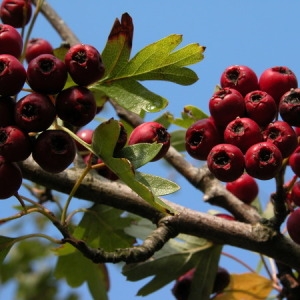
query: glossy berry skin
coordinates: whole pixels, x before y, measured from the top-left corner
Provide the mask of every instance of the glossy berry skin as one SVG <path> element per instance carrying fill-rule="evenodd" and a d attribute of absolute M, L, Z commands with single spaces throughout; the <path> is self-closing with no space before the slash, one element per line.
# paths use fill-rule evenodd
<path fill-rule="evenodd" d="M 237 146 L 230 144 L 218 144 L 212 148 L 207 158 L 207 164 L 209 169 L 214 176 L 221 181 L 226 182 L 234 181 L 242 175 L 244 171 L 245 162 L 243 153 Z"/>
<path fill-rule="evenodd" d="M 292 170 L 295 174 L 296 175 L 300 177 L 300 146 L 298 146 L 290 156 L 289 159 L 289 164 Z"/>
<path fill-rule="evenodd" d="M 25 54 L 25 58 L 28 63 L 33 59 L 42 54 L 53 54 L 53 48 L 51 44 L 46 40 L 42 38 L 34 38 L 30 40 L 29 41 L 26 48 Z"/>
<path fill-rule="evenodd" d="M 27 80 L 30 87 L 36 92 L 46 94 L 56 94 L 62 90 L 66 82 L 68 74 L 65 64 L 60 60 L 53 55 L 49 54 L 42 54 L 31 60 L 28 65 L 27 70 Z"/>
<path fill-rule="evenodd" d="M 275 119 L 277 112 L 277 105 L 275 101 L 272 96 L 265 92 L 260 90 L 256 90 L 249 93 L 244 97 L 246 113 L 247 117 L 248 117 L 255 121 L 259 126 L 263 127 L 267 125 Z"/>
<path fill-rule="evenodd" d="M 31 140 L 27 134 L 16 126 L 9 126 L 5 127 L 0 127 L 0 155 L 4 157 L 6 161 L 11 161 L 15 162 L 25 160 L 31 154 L 32 148 Z"/>
<path fill-rule="evenodd" d="M 15 104 L 16 104 L 15 100 L 12 97 L 8 96 L 0 96 L 0 127 L 4 127 L 15 124 L 14 117 Z"/>
<path fill-rule="evenodd" d="M 244 154 L 250 146 L 259 142 L 263 141 L 263 137 L 259 126 L 256 122 L 249 118 L 237 118 L 230 122 L 226 127 L 224 131 L 224 142 L 227 143 L 232 144 L 240 148 Z"/>
<path fill-rule="evenodd" d="M 22 52 L 23 46 L 23 41 L 22 37 L 18 31 L 12 26 L 7 24 L 0 24 L 0 54 L 9 54 L 18 58 L 20 57 Z"/>
<path fill-rule="evenodd" d="M 279 171 L 282 165 L 282 155 L 280 151 L 277 146 L 270 142 L 263 142 L 252 145 L 245 154 L 245 168 L 247 173 L 251 176 L 258 179 L 263 180 L 268 180 L 274 177 Z"/>
<path fill-rule="evenodd" d="M 256 73 L 250 68 L 246 66 L 242 65 L 233 65 L 226 68 L 221 75 L 220 82 L 222 88 L 227 87 L 232 88 L 237 90 L 244 96 L 251 91 L 259 89 L 258 86 L 258 79 Z"/>
<path fill-rule="evenodd" d="M 76 132 L 76 135 L 82 140 L 86 143 L 88 144 L 92 144 L 92 139 L 94 131 L 93 129 L 84 128 Z M 76 146 L 79 151 L 86 151 L 87 149 L 82 145 L 79 142 L 75 141 Z"/>
<path fill-rule="evenodd" d="M 287 219 L 287 223 L 286 223 L 288 234 L 289 232 L 290 237 L 295 243 L 300 244 L 300 209 L 297 209 L 290 213 L 290 214 Z"/>
<path fill-rule="evenodd" d="M 27 132 L 38 132 L 46 130 L 52 124 L 56 117 L 56 112 L 55 107 L 50 98 L 46 95 L 38 93 L 32 93 L 25 96 L 18 101 L 15 106 L 14 116 L 16 124 L 21 128 Z"/>
<path fill-rule="evenodd" d="M 272 123 L 271 123 L 267 126 L 263 132 L 264 141 L 272 142 L 272 143 L 278 147 L 282 154 L 283 158 L 288 157 L 296 148 L 298 144 L 298 141 L 297 136 L 294 130 L 287 122 L 281 121 L 276 121 Z"/>
<path fill-rule="evenodd" d="M 3 96 L 11 96 L 15 95 L 21 91 L 26 80 L 26 71 L 22 64 L 14 56 L 7 54 L 1 54 L 0 57 L 0 94 Z"/>
<path fill-rule="evenodd" d="M 145 122 L 134 128 L 129 137 L 128 141 L 128 145 L 132 145 L 140 143 L 162 143 L 162 147 L 158 153 L 151 161 L 156 161 L 163 157 L 167 152 L 170 146 L 170 134 L 169 134 L 164 126 L 157 122 Z"/>
<path fill-rule="evenodd" d="M 61 130 L 46 130 L 41 133 L 37 138 L 34 144 L 32 155 L 34 160 L 38 163 L 41 168 L 50 173 L 57 173 L 61 172 L 67 168 L 73 161 L 75 157 L 76 152 L 76 148 L 75 143 L 71 137 L 65 132 Z"/>
<path fill-rule="evenodd" d="M 298 84 L 296 76 L 292 70 L 285 66 L 274 66 L 263 71 L 259 79 L 259 89 L 266 92 L 271 95 L 278 105 L 283 94 L 287 92 L 291 89 L 297 88 Z"/>
<path fill-rule="evenodd" d="M 26 25 L 30 20 L 32 13 L 32 8 L 31 1 L 23 0 L 3 0 L 0 7 L 0 17 L 2 21 L 4 24 L 8 24 L 16 28 L 20 28 Z"/>
<path fill-rule="evenodd" d="M 224 88 L 215 92 L 212 96 L 209 101 L 209 110 L 211 115 L 215 121 L 218 126 L 225 127 L 229 122 L 233 120 L 237 117 L 243 117 L 245 114 L 245 104 L 243 96 L 237 91 L 231 88 Z"/>
<path fill-rule="evenodd" d="M 6 199 L 16 194 L 20 187 L 22 183 L 22 174 L 20 169 L 17 164 L 13 162 L 9 162 L 4 159 L 4 157 L 0 156 L 0 199 Z"/>
<path fill-rule="evenodd" d="M 251 204 L 254 201 L 258 194 L 258 185 L 255 179 L 248 174 L 247 173 L 243 173 L 239 178 L 234 181 L 226 183 L 226 189 L 243 202 L 247 204 Z"/>
<path fill-rule="evenodd" d="M 297 206 L 300 206 L 300 181 L 296 181 L 291 190 L 290 195 L 290 200 L 294 202 L 293 203 Z"/>
<path fill-rule="evenodd" d="M 282 97 L 279 104 L 279 112 L 282 119 L 292 126 L 300 126 L 300 88 L 296 88 L 298 89 L 293 89 L 285 93 Z"/>
<path fill-rule="evenodd" d="M 222 142 L 222 139 L 218 130 L 212 118 L 203 118 L 205 119 L 198 120 L 187 129 L 185 137 L 185 146 L 186 150 L 190 156 L 196 159 L 201 160 L 206 160 L 209 153 L 212 148 L 216 145 Z"/>
<path fill-rule="evenodd" d="M 74 126 L 84 126 L 94 119 L 96 112 L 96 102 L 93 93 L 88 89 L 84 87 L 78 86 L 73 86 L 62 91 L 57 95 L 56 100 L 56 111 L 59 118 L 68 123 Z"/>
<path fill-rule="evenodd" d="M 215 216 L 221 218 L 231 221 L 236 220 L 235 217 L 234 217 L 231 215 L 223 213 L 219 213 L 215 214 Z"/>
<path fill-rule="evenodd" d="M 78 44 L 71 47 L 65 56 L 65 63 L 67 67 L 69 73 L 75 83 L 82 86 L 86 86 L 91 84 L 102 78 L 104 74 L 105 70 L 100 53 L 98 51 L 96 48 L 90 45 Z"/>

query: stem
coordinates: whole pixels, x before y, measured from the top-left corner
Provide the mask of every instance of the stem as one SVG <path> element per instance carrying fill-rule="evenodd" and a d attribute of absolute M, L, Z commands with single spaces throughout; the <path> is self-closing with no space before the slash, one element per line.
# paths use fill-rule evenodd
<path fill-rule="evenodd" d="M 34 234 L 30 234 L 24 235 L 14 239 L 13 243 L 19 242 L 26 239 L 31 238 L 37 237 L 46 239 L 53 243 L 58 244 L 63 244 L 63 241 L 53 238 L 52 237 L 45 234 L 39 233 L 32 233 Z"/>
<path fill-rule="evenodd" d="M 247 268 L 250 272 L 255 273 L 257 272 L 253 269 L 247 264 L 245 262 L 230 254 L 225 252 L 222 252 L 222 255 L 226 256 L 234 260 L 245 267 L 246 268 Z"/>

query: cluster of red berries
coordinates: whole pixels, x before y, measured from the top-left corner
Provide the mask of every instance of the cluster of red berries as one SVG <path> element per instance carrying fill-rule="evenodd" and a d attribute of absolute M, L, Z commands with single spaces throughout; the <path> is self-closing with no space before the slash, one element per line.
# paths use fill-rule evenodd
<path fill-rule="evenodd" d="M 210 117 L 196 122 L 186 131 L 186 150 L 194 158 L 207 161 L 210 171 L 220 180 L 226 182 L 234 181 L 246 171 L 250 176 L 262 180 L 274 178 L 282 166 L 283 159 L 289 157 L 296 149 L 298 145 L 298 136 L 293 126 L 299 126 L 300 112 L 299 90 L 296 75 L 288 68 L 283 66 L 270 68 L 264 71 L 259 78 L 252 69 L 246 66 L 234 65 L 225 69 L 220 78 L 220 88 L 212 96 L 209 101 Z"/>

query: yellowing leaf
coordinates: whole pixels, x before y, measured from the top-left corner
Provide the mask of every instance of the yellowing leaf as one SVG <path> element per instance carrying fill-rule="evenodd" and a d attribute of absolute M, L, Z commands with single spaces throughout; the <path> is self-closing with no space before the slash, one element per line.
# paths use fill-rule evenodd
<path fill-rule="evenodd" d="M 231 277 L 229 286 L 226 289 L 223 294 L 217 296 L 216 299 L 219 300 L 265 300 L 272 290 L 273 288 L 273 282 L 270 280 L 256 273 L 244 273 L 242 274 L 232 274 Z"/>

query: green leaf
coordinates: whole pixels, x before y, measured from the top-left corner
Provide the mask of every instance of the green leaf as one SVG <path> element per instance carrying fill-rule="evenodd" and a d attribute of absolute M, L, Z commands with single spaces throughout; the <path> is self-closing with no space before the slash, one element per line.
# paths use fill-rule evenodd
<path fill-rule="evenodd" d="M 165 213 L 174 213 L 171 208 L 156 198 L 151 190 L 146 186 L 138 181 L 135 177 L 135 173 L 132 165 L 128 159 L 124 158 L 117 158 L 113 157 L 115 146 L 119 136 L 120 128 L 119 122 L 115 120 L 111 119 L 110 120 L 99 125 L 95 130 L 93 136 L 92 147 L 94 152 L 99 155 L 108 168 L 112 170 L 120 179 L 141 197 L 151 205 L 161 211 Z"/>
<path fill-rule="evenodd" d="M 144 110 L 148 112 L 157 112 L 163 109 L 167 106 L 168 102 L 166 99 L 152 92 L 135 80 L 131 78 L 125 78 L 125 79 L 109 82 L 99 82 L 92 86 L 92 88 L 100 91 L 116 101 L 120 105 L 125 108 L 135 113 L 140 114 Z"/>
<path fill-rule="evenodd" d="M 16 238 L 12 238 L 4 236 L 0 236 L 0 263 L 2 264 L 5 258 L 9 252 L 12 246 L 13 246 L 17 239 Z"/>
<path fill-rule="evenodd" d="M 126 158 L 130 161 L 135 169 L 137 169 L 144 165 L 153 159 L 160 150 L 163 144 L 159 143 L 139 143 L 133 145 L 127 146 L 123 148 L 117 153 L 117 157 L 121 157 Z"/>
<path fill-rule="evenodd" d="M 182 152 L 186 151 L 185 144 L 185 139 L 186 131 L 184 130 L 176 130 L 171 133 L 171 144 L 177 151 Z"/>
<path fill-rule="evenodd" d="M 177 184 L 171 181 L 161 177 L 153 175 L 143 173 L 139 172 L 136 172 L 136 178 L 137 180 L 150 188 L 156 196 L 160 196 L 170 194 L 175 192 L 179 190 L 181 188 Z"/>

